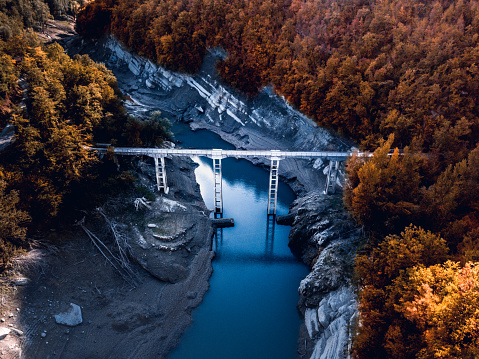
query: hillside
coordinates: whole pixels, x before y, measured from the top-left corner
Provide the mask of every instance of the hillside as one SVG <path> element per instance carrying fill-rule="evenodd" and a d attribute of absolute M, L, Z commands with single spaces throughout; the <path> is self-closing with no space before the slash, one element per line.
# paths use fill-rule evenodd
<path fill-rule="evenodd" d="M 207 48 L 222 47 L 228 55 L 217 66 L 224 80 L 253 97 L 261 86 L 270 84 L 293 105 L 311 117 L 320 125 L 332 128 L 356 140 L 363 149 L 375 151 L 372 160 L 351 159 L 347 168 L 349 179 L 344 202 L 358 222 L 368 230 L 370 240 L 356 260 L 361 321 L 352 354 L 359 358 L 423 358 L 476 357 L 479 349 L 477 321 L 479 285 L 476 274 L 479 257 L 479 142 L 478 92 L 479 22 L 477 2 L 440 0 L 420 3 L 400 0 L 368 1 L 318 1 L 312 0 L 274 1 L 128 1 L 100 0 L 87 5 L 78 15 L 77 28 L 86 38 L 111 33 L 130 49 L 172 70 L 195 73 Z"/>
<path fill-rule="evenodd" d="M 122 97 L 113 74 L 102 65 L 94 62 L 87 56 L 68 57 L 57 43 L 44 44 L 38 35 L 25 26 L 41 27 L 45 25 L 31 9 L 38 9 L 38 3 L 26 4 L 17 8 L 10 3 L 0 8 L 0 16 L 6 20 L 0 30 L 0 125 L 2 129 L 9 124 L 14 126 L 15 136 L 13 142 L 1 152 L 0 173 L 0 185 L 2 213 L 0 246 L 3 250 L 0 268 L 6 267 L 15 247 L 29 246 L 24 240 L 26 225 L 34 229 L 41 229 L 60 214 L 68 216 L 76 209 L 94 205 L 112 191 L 116 191 L 113 185 L 131 181 L 131 174 L 117 174 L 99 161 L 84 147 L 97 142 L 137 145 L 155 145 L 168 136 L 159 117 L 148 120 L 139 120 L 128 116 L 122 104 Z M 44 39 L 56 34 L 50 25 L 48 33 L 42 33 Z M 84 196 L 85 188 L 93 185 L 99 191 L 88 191 L 89 196 Z M 104 184 L 109 176 L 117 177 L 109 186 Z M 55 26 L 68 28 L 68 24 L 57 22 Z"/>
<path fill-rule="evenodd" d="M 114 76 L 108 69 L 85 56 L 68 57 L 57 43 L 45 45 L 37 35 L 52 17 L 77 16 L 76 28 L 84 37 L 98 37 L 110 32 L 131 50 L 170 69 L 190 73 L 198 71 L 207 48 L 221 47 L 228 54 L 217 66 L 222 79 L 252 97 L 263 86 L 272 85 L 275 91 L 319 124 L 354 139 L 362 149 L 375 152 L 370 161 L 352 157 L 347 166 L 348 182 L 344 195 L 345 205 L 370 237 L 355 260 L 360 320 L 351 354 L 358 358 L 476 358 L 479 354 L 479 126 L 479 7 L 476 1 L 437 0 L 432 2 L 339 0 L 180 0 L 99 0 L 89 3 L 30 0 L 1 2 L 0 13 L 0 128 L 15 125 L 15 141 L 0 153 L 0 270 L 7 269 L 14 254 L 30 245 L 31 235 L 61 221 L 61 216 L 71 216 L 76 209 L 90 208 L 122 188 L 131 188 L 131 173 L 116 173 L 116 164 L 107 157 L 101 164 L 83 147 L 97 141 L 117 144 L 152 145 L 152 132 L 161 139 L 169 136 L 159 116 L 144 121 L 127 116 Z"/>

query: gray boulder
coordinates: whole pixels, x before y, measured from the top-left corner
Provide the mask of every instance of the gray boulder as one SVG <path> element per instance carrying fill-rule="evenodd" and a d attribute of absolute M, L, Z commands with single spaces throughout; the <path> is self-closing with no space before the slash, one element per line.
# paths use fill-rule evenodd
<path fill-rule="evenodd" d="M 80 306 L 77 305 L 73 303 L 70 303 L 70 306 L 68 310 L 64 312 L 58 314 L 54 316 L 56 321 L 56 323 L 65 325 L 70 326 L 74 326 L 78 325 L 82 323 L 82 315 Z"/>

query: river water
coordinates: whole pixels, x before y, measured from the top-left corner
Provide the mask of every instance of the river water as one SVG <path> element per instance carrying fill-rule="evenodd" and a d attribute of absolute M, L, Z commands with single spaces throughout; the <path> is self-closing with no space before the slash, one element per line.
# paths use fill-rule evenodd
<path fill-rule="evenodd" d="M 210 288 L 199 307 L 193 311 L 193 323 L 185 332 L 178 347 L 169 355 L 167 359 L 216 359 L 295 358 L 300 320 L 296 307 L 298 300 L 297 289 L 302 278 L 308 274 L 307 268 L 292 255 L 287 245 L 290 226 L 275 225 L 271 217 L 266 215 L 269 173 L 245 160 L 229 158 L 222 161 L 223 177 L 223 205 L 225 218 L 234 218 L 236 225 L 232 228 L 217 229 L 213 245 L 216 255 L 213 261 L 213 274 L 210 280 Z M 215 134 L 204 130 L 192 132 L 186 125 L 174 124 L 173 131 L 183 148 L 211 148 L 234 149 L 231 145 L 223 141 Z M 203 197 L 208 208 L 213 208 L 213 181 L 212 160 L 205 158 L 195 158 L 199 166 L 195 172 Z M 286 184 L 279 183 L 277 214 L 286 214 L 290 203 L 294 200 L 294 194 Z"/>

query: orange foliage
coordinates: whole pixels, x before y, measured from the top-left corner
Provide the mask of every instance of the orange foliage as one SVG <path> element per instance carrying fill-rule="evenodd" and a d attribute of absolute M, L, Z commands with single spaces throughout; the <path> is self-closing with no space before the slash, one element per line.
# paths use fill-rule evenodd
<path fill-rule="evenodd" d="M 228 53 L 228 58 L 219 64 L 220 73 L 227 81 L 247 93 L 254 93 L 263 85 L 272 83 L 277 91 L 295 106 L 314 118 L 322 125 L 333 128 L 360 141 L 365 148 L 373 149 L 378 146 L 380 139 L 394 133 L 396 146 L 403 148 L 414 140 L 426 150 L 438 150 L 447 164 L 462 160 L 474 145 L 479 125 L 478 117 L 479 71 L 476 61 L 479 51 L 479 10 L 474 1 L 465 0 L 458 3 L 442 0 L 418 4 L 403 0 L 370 1 L 268 0 L 239 1 L 211 0 L 176 1 L 170 0 L 96 0 L 79 13 L 77 27 L 82 34 L 89 36 L 95 31 L 109 28 L 116 37 L 131 49 L 172 69 L 194 73 L 199 67 L 206 47 L 222 46 Z"/>
<path fill-rule="evenodd" d="M 374 152 L 371 159 L 362 159 L 354 157 L 349 160 L 347 169 L 349 180 L 345 193 L 345 202 L 359 222 L 383 233 L 397 233 L 409 223 L 417 221 L 420 213 L 421 175 L 421 168 L 425 166 L 425 161 L 419 154 L 411 153 L 407 147 L 401 156 L 397 148 L 390 154 L 391 145 L 394 139 L 393 136 Z"/>
<path fill-rule="evenodd" d="M 420 328 L 411 325 L 402 314 L 396 305 L 402 301 L 404 289 L 410 285 L 405 274 L 410 267 L 421 265 L 432 265 L 443 262 L 447 257 L 448 250 L 445 240 L 428 231 L 416 227 L 410 226 L 399 235 L 387 236 L 384 241 L 372 250 L 370 255 L 361 255 L 357 257 L 356 262 L 357 275 L 360 282 L 359 302 L 359 309 L 361 316 L 361 323 L 354 344 L 354 353 L 357 358 L 406 358 L 414 356 L 425 344 L 420 339 Z"/>
<path fill-rule="evenodd" d="M 228 57 L 218 63 L 218 70 L 225 80 L 246 93 L 255 94 L 261 86 L 270 84 L 294 106 L 313 118 L 321 125 L 329 127 L 357 140 L 363 149 L 376 150 L 369 161 L 353 157 L 348 164 L 349 183 L 345 193 L 345 202 L 359 221 L 374 232 L 378 241 L 388 233 L 399 233 L 406 225 L 413 223 L 441 234 L 457 260 L 478 259 L 479 191 L 479 66 L 479 6 L 473 0 L 416 2 L 405 0 L 364 1 L 322 0 L 157 0 L 96 0 L 78 16 L 78 30 L 88 36 L 88 26 L 107 28 L 122 42 L 133 50 L 172 69 L 189 72 L 197 71 L 207 47 L 221 47 L 227 51 Z M 355 345 L 356 356 L 364 358 L 410 358 L 428 348 L 434 336 L 422 336 L 418 326 L 404 317 L 404 312 L 396 307 L 401 299 L 401 288 L 411 287 L 410 279 L 404 274 L 413 266 L 429 266 L 445 259 L 432 249 L 419 245 L 428 238 L 437 243 L 441 252 L 446 245 L 429 232 L 408 228 L 400 237 L 388 236 L 384 245 L 372 250 L 371 256 L 358 257 L 357 267 L 364 285 L 360 293 L 361 329 Z M 389 151 L 396 147 L 404 149 L 403 153 Z M 103 14 L 110 14 L 105 23 Z"/>
<path fill-rule="evenodd" d="M 400 310 L 408 320 L 416 324 L 420 331 L 426 346 L 419 351 L 417 358 L 476 358 L 479 354 L 479 263 L 468 262 L 461 269 L 460 264 L 448 261 L 442 265 L 438 265 L 427 267 L 414 267 L 409 274 L 409 286 L 403 295 L 404 298 L 411 298 L 399 306 Z"/>

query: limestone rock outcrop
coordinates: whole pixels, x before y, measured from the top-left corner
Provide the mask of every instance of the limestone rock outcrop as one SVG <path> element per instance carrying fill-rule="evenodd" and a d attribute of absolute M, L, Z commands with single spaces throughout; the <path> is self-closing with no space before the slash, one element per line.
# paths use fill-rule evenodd
<path fill-rule="evenodd" d="M 353 263 L 357 248 L 361 241 L 362 232 L 342 207 L 342 201 L 339 195 L 329 196 L 316 192 L 312 192 L 303 197 L 299 198 L 292 204 L 288 218 L 293 221 L 290 236 L 290 246 L 293 252 L 311 267 L 311 272 L 301 281 L 299 289 L 300 299 L 298 307 L 304 317 L 304 326 L 300 340 L 303 345 L 299 345 L 300 357 L 315 359 L 328 359 L 333 358 L 344 359 L 349 357 L 349 345 L 357 314 L 357 304 L 353 288 L 350 283 Z"/>
<path fill-rule="evenodd" d="M 171 181 L 168 195 L 162 193 L 152 201 L 148 202 L 148 207 L 140 208 L 142 221 L 137 223 L 133 226 L 129 242 L 131 255 L 142 267 L 155 277 L 166 282 L 177 283 L 186 279 L 189 275 L 192 259 L 197 253 L 198 248 L 204 247 L 205 238 L 210 240 L 213 233 L 208 209 L 204 205 L 199 189 L 199 185 L 195 181 L 194 173 L 195 163 L 188 158 L 167 159 L 168 176 Z M 138 169 L 140 183 L 154 191 L 155 181 L 155 173 L 153 167 L 146 165 L 141 165 Z M 174 185 L 182 183 L 181 188 Z"/>

